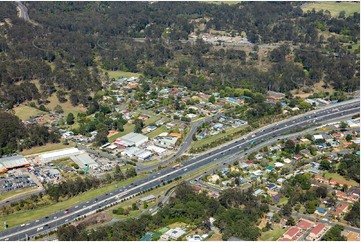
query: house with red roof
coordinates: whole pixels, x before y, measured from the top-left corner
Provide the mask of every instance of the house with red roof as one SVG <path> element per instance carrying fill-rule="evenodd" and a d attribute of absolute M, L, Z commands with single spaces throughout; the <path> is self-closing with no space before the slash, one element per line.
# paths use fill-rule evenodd
<path fill-rule="evenodd" d="M 303 156 L 299 154 L 297 154 L 293 157 L 295 160 L 299 160 L 303 158 Z"/>
<path fill-rule="evenodd" d="M 302 233 L 299 228 L 298 228 L 294 226 L 292 227 L 285 233 L 283 235 L 284 238 L 292 240 L 297 240 L 297 239 Z"/>
<path fill-rule="evenodd" d="M 341 205 L 336 208 L 335 212 L 333 212 L 333 215 L 337 218 L 342 216 L 347 212 L 348 208 L 348 204 L 344 203 L 341 204 Z"/>
<path fill-rule="evenodd" d="M 300 220 L 296 226 L 301 229 L 306 230 L 307 230 L 312 227 L 313 224 L 311 222 L 304 220 Z"/>
<path fill-rule="evenodd" d="M 320 223 L 318 224 L 311 230 L 309 235 L 308 238 L 308 239 L 313 240 L 319 240 L 327 230 L 327 227 L 323 224 Z"/>

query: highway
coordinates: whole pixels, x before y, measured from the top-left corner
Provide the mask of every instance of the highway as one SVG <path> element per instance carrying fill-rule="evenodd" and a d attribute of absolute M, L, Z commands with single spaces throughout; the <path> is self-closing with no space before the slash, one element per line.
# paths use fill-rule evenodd
<path fill-rule="evenodd" d="M 145 166 L 139 163 L 137 163 L 137 171 L 140 172 L 154 170 L 158 168 L 160 166 L 164 166 L 176 159 L 180 157 L 189 147 L 192 141 L 193 136 L 196 132 L 198 127 L 204 123 L 206 122 L 210 122 L 213 118 L 217 118 L 221 116 L 223 114 L 217 114 L 193 123 L 191 123 L 191 129 L 187 135 L 186 139 L 185 140 L 181 145 L 181 146 L 177 152 L 170 158 L 169 158 L 162 162 L 155 164 L 156 165 Z"/>
<path fill-rule="evenodd" d="M 79 217 L 96 212 L 97 209 L 106 207 L 117 202 L 121 199 L 131 197 L 141 192 L 157 186 L 163 183 L 190 172 L 193 172 L 201 168 L 217 162 L 221 159 L 231 155 L 237 154 L 245 149 L 249 149 L 253 145 L 289 133 L 296 129 L 323 122 L 342 116 L 358 114 L 360 111 L 360 100 L 357 99 L 328 106 L 324 108 L 291 118 L 287 120 L 261 128 L 237 140 L 198 156 L 185 162 L 179 168 L 167 168 L 160 171 L 158 173 L 154 172 L 147 177 L 125 186 L 117 189 L 108 194 L 104 194 L 76 206 L 70 208 L 27 223 L 25 225 L 13 227 L 0 232 L 0 240 L 23 240 L 29 235 L 31 239 L 35 235 L 41 233 L 45 233 L 71 221 Z"/>

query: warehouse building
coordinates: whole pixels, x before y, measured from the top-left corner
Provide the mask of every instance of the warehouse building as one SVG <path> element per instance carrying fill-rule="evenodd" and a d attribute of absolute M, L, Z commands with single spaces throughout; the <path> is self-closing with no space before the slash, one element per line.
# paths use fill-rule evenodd
<path fill-rule="evenodd" d="M 0 158 L 0 173 L 3 173 L 9 170 L 10 169 L 30 166 L 30 164 L 24 156 L 15 154 L 17 155 L 4 157 Z"/>
<path fill-rule="evenodd" d="M 85 153 L 74 156 L 69 157 L 82 169 L 87 167 L 93 169 L 97 168 L 99 165 L 86 153 Z"/>
<path fill-rule="evenodd" d="M 68 148 L 70 149 L 65 149 L 52 152 L 43 153 L 40 157 L 45 163 L 64 158 L 67 158 L 71 156 L 79 155 L 80 153 L 80 151 L 76 148 Z"/>
<path fill-rule="evenodd" d="M 144 135 L 132 132 L 117 139 L 116 140 L 114 143 L 115 144 L 118 146 L 125 147 L 129 147 L 136 146 L 136 147 L 140 146 L 144 144 L 148 141 L 148 137 Z"/>
<path fill-rule="evenodd" d="M 121 153 L 121 154 L 130 158 L 136 158 L 141 160 L 145 160 L 151 157 L 153 154 L 152 152 L 135 147 L 131 147 L 126 149 Z"/>

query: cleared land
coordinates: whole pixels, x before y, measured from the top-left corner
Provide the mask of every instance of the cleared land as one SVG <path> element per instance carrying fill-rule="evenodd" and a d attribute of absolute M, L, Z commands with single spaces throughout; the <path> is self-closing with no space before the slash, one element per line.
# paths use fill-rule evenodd
<path fill-rule="evenodd" d="M 283 229 L 278 225 L 277 225 L 273 227 L 273 230 L 265 232 L 262 236 L 261 239 L 263 241 L 274 241 L 281 237 L 284 232 L 286 232 L 287 229 Z"/>
<path fill-rule="evenodd" d="M 69 145 L 65 145 L 61 143 L 49 143 L 43 146 L 39 146 L 33 147 L 30 149 L 24 150 L 20 153 L 23 154 L 25 156 L 34 154 L 46 152 L 60 149 L 69 148 L 71 147 Z"/>
<path fill-rule="evenodd" d="M 123 77 L 128 78 L 133 76 L 138 77 L 142 75 L 139 73 L 128 72 L 122 71 L 118 70 L 120 71 L 112 71 L 104 70 L 103 68 L 104 73 L 107 72 L 110 78 L 115 78 L 115 79 Z"/>
<path fill-rule="evenodd" d="M 360 12 L 360 3 L 358 2 L 325 2 L 321 1 L 323 2 L 315 2 L 303 4 L 301 7 L 303 11 L 307 11 L 310 10 L 310 12 L 313 8 L 317 11 L 322 10 L 326 10 L 330 11 L 332 16 L 334 17 L 338 17 L 338 16 L 341 11 L 345 11 L 345 15 L 348 16 L 352 15 L 355 12 Z"/>
<path fill-rule="evenodd" d="M 216 135 L 211 136 L 201 140 L 196 141 L 192 146 L 192 147 L 197 148 L 204 146 L 213 142 L 219 139 L 229 135 L 230 134 L 238 131 L 243 129 L 248 126 L 243 126 L 241 127 L 235 128 L 231 128 L 227 129 L 225 133 L 220 133 Z M 233 139 L 235 138 L 234 136 Z"/>
<path fill-rule="evenodd" d="M 25 194 L 33 192 L 37 190 L 37 187 L 28 187 L 30 188 L 21 189 L 17 190 L 4 193 L 0 193 L 0 201 L 2 201 L 14 196 L 22 195 L 26 195 Z"/>
<path fill-rule="evenodd" d="M 355 182 L 357 181 L 352 180 L 348 180 L 346 179 L 342 176 L 336 173 L 332 173 L 326 172 L 325 174 L 325 178 L 330 179 L 328 178 L 332 178 L 343 182 L 347 182 L 353 185 L 354 186 L 359 186 L 359 183 Z"/>
<path fill-rule="evenodd" d="M 20 106 L 14 108 L 15 114 L 17 116 L 22 120 L 24 121 L 28 119 L 32 116 L 43 115 L 41 114 L 46 114 L 46 112 L 41 111 L 35 108 L 28 106 L 27 106 L 24 104 L 18 105 Z"/>
<path fill-rule="evenodd" d="M 124 130 L 123 132 L 120 132 L 110 137 L 109 136 L 109 141 L 112 142 L 114 142 L 117 138 L 125 135 L 129 133 L 134 131 L 134 129 L 135 125 L 133 124 L 128 123 L 123 126 Z"/>
<path fill-rule="evenodd" d="M 153 138 L 160 134 L 164 132 L 167 132 L 167 128 L 164 126 L 162 126 L 153 131 L 147 134 L 147 135 L 149 138 Z"/>

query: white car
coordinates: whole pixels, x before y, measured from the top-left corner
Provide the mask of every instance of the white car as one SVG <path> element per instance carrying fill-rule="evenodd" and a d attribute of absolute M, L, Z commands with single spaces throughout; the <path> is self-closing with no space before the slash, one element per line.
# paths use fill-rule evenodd
<path fill-rule="evenodd" d="M 42 227 L 38 227 L 37 230 L 38 231 L 42 230 L 44 228 Z"/>
<path fill-rule="evenodd" d="M 20 227 L 26 226 L 24 225 L 26 224 L 21 224 L 21 226 Z"/>
<path fill-rule="evenodd" d="M 34 221 L 37 222 L 39 222 L 39 220 Z"/>

